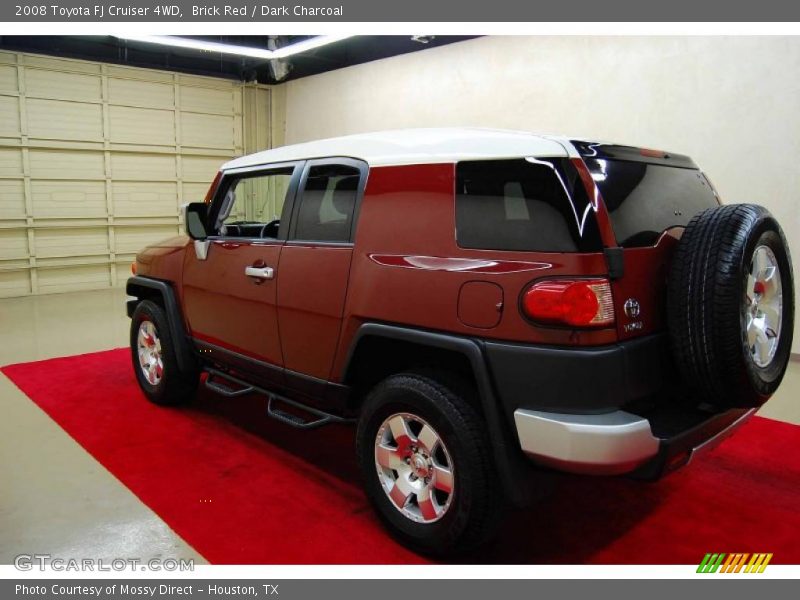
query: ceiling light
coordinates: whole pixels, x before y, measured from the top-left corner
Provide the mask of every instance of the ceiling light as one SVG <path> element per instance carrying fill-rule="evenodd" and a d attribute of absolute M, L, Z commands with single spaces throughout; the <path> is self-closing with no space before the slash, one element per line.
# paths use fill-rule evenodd
<path fill-rule="evenodd" d="M 331 36 L 318 36 L 288 45 L 274 50 L 274 58 L 283 58 L 333 43 L 354 36 L 344 35 L 333 35 Z"/>
<path fill-rule="evenodd" d="M 251 47 L 173 36 L 139 36 L 121 35 L 116 37 L 126 40 L 140 42 L 214 52 L 269 60 L 283 58 L 343 40 L 353 36 L 345 35 L 317 36 L 273 50 Z"/>

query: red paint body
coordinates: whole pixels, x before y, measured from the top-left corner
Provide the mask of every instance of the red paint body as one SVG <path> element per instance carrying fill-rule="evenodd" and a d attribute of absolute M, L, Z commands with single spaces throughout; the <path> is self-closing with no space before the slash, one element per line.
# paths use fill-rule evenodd
<path fill-rule="evenodd" d="M 609 327 L 580 329 L 536 325 L 523 316 L 519 308 L 520 295 L 531 282 L 544 277 L 607 276 L 609 270 L 603 253 L 549 253 L 463 249 L 456 244 L 454 196 L 455 165 L 447 164 L 371 167 L 359 212 L 353 244 L 324 244 L 271 241 L 211 242 L 207 261 L 199 261 L 188 238 L 174 238 L 143 250 L 137 257 L 138 274 L 174 282 L 189 333 L 195 338 L 319 380 L 340 381 L 354 334 L 363 322 L 373 321 L 490 339 L 533 344 L 581 346 L 603 345 L 664 329 L 664 288 L 668 264 L 678 233 L 665 233 L 655 247 L 624 250 L 625 275 L 611 283 L 617 322 Z M 603 201 L 582 159 L 572 159 L 594 207 L 604 247 L 617 245 Z M 258 283 L 242 274 L 246 266 L 274 265 L 276 278 Z M 628 318 L 624 311 L 625 300 L 635 296 L 641 305 L 641 318 Z"/>
<path fill-rule="evenodd" d="M 194 337 L 277 366 L 284 365 L 278 329 L 277 280 L 257 282 L 243 276 L 246 266 L 274 265 L 279 262 L 284 245 L 278 243 L 224 242 L 213 241 L 205 261 L 198 260 L 190 244 L 185 253 L 183 283 L 183 313 Z"/>

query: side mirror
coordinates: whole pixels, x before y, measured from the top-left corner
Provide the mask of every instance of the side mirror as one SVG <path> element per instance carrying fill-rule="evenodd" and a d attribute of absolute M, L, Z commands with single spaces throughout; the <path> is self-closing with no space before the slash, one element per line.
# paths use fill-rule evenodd
<path fill-rule="evenodd" d="M 201 202 L 195 202 L 184 205 L 184 225 L 186 233 L 192 240 L 205 240 L 208 235 L 206 228 L 206 223 L 208 212 L 208 205 Z"/>

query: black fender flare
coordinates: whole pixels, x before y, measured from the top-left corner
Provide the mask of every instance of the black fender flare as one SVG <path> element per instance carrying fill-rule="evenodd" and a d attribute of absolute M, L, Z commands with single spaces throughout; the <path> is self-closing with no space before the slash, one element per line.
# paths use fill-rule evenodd
<path fill-rule="evenodd" d="M 350 345 L 344 367 L 342 371 L 343 381 L 351 366 L 352 361 L 360 341 L 368 337 L 375 337 L 417 344 L 460 353 L 469 361 L 478 387 L 477 391 L 488 430 L 493 455 L 501 483 L 508 499 L 515 505 L 523 506 L 529 503 L 532 496 L 527 486 L 522 483 L 528 479 L 532 467 L 522 453 L 515 432 L 504 415 L 495 393 L 492 381 L 480 340 L 448 334 L 379 323 L 364 323 L 356 332 Z"/>
<path fill-rule="evenodd" d="M 161 297 L 164 309 L 166 313 L 171 336 L 175 344 L 176 358 L 180 370 L 188 372 L 197 368 L 198 362 L 189 340 L 186 330 L 181 310 L 176 298 L 175 292 L 170 282 L 143 276 L 133 276 L 128 279 L 126 285 L 126 293 L 136 299 L 127 301 L 127 313 L 130 318 L 139 302 L 153 296 L 153 292 Z"/>

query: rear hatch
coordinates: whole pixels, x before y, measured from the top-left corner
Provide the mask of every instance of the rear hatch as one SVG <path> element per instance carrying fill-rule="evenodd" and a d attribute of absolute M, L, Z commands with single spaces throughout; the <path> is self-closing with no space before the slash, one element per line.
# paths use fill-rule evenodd
<path fill-rule="evenodd" d="M 574 141 L 575 146 L 583 158 L 606 206 L 611 226 L 623 256 L 623 274 L 611 282 L 619 339 L 627 339 L 660 331 L 666 327 L 666 285 L 671 257 L 684 228 L 695 214 L 720 203 L 710 182 L 688 156 L 632 147 Z"/>

